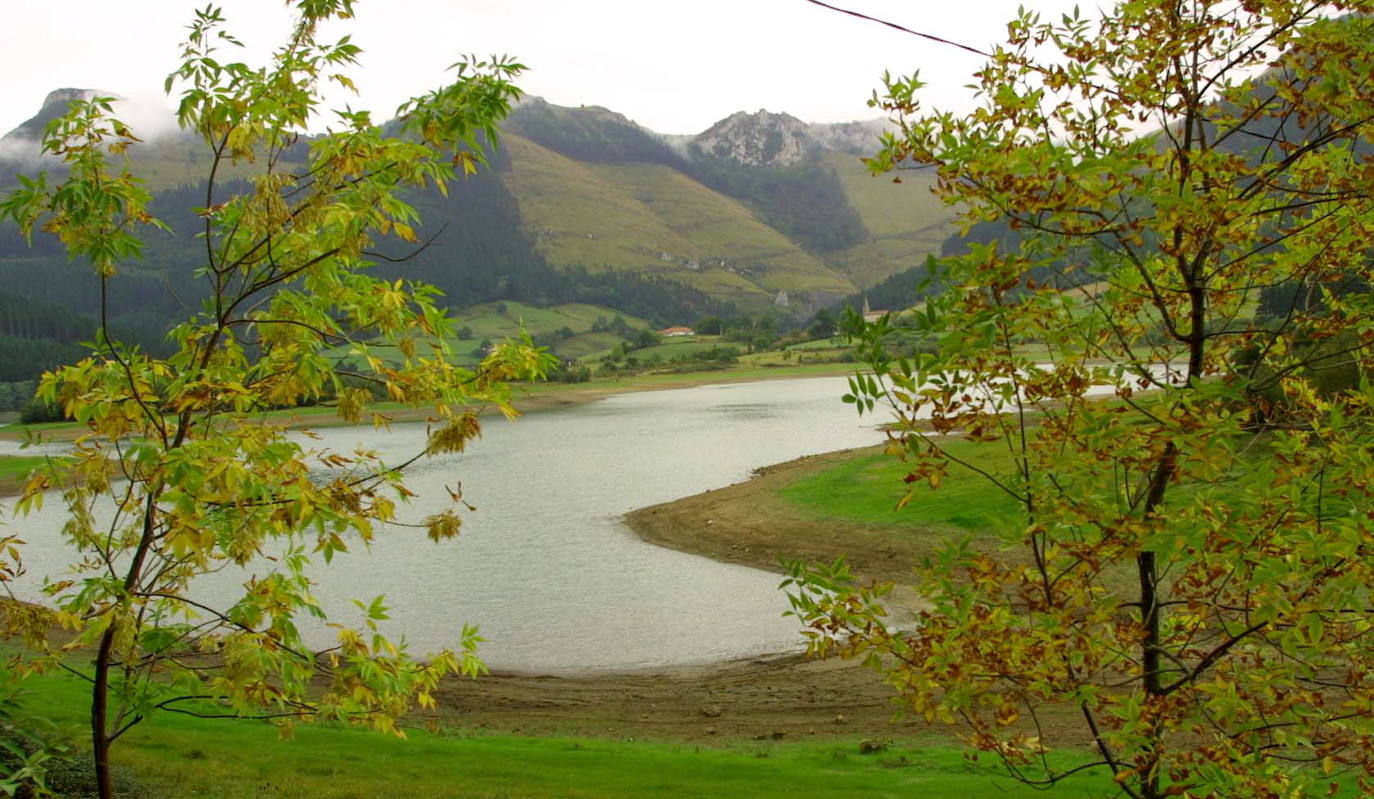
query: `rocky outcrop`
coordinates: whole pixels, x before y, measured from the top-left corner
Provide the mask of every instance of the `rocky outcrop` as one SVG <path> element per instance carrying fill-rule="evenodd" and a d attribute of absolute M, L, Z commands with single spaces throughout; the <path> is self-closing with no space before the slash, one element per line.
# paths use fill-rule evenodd
<path fill-rule="evenodd" d="M 786 166 L 802 162 L 817 150 L 832 150 L 863 156 L 874 154 L 878 147 L 878 138 L 888 125 L 882 119 L 838 123 L 805 123 L 785 113 L 773 113 L 762 109 L 755 113 L 739 112 L 718 122 L 706 131 L 688 141 L 687 150 L 694 154 L 718 158 L 749 166 Z"/>
<path fill-rule="evenodd" d="M 785 113 L 773 113 L 762 109 L 755 113 L 739 112 L 720 121 L 691 141 L 691 149 L 696 153 L 749 166 L 786 166 L 804 161 L 819 143 L 811 134 L 807 124 Z"/>
<path fill-rule="evenodd" d="M 74 88 L 62 88 L 50 92 L 45 99 L 42 107 L 37 114 L 5 135 L 3 139 L 8 140 L 21 139 L 36 143 L 40 141 L 47 123 L 53 119 L 65 113 L 73 100 L 89 98 L 95 94 L 95 90 Z"/>

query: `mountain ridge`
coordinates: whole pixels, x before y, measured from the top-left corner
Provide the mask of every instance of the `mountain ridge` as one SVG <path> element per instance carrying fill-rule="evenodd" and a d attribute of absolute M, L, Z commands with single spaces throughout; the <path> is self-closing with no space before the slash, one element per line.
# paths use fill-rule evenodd
<path fill-rule="evenodd" d="M 492 152 L 489 167 L 452 187 L 451 197 L 414 195 L 424 223 L 421 236 L 443 233 L 434 245 L 403 267 L 381 264 L 379 271 L 413 276 L 441 287 L 456 307 L 505 299 L 541 304 L 585 300 L 615 307 L 616 298 L 634 297 L 637 314 L 672 323 L 692 323 L 697 316 L 735 312 L 775 315 L 800 322 L 817 310 L 919 262 L 943 242 L 953 212 L 932 202 L 920 179 L 899 186 L 869 177 L 858 156 L 876 149 L 881 120 L 818 125 L 766 110 L 733 114 L 692 137 L 661 136 L 611 109 L 599 106 L 563 107 L 533 96 L 520 102 L 502 127 L 502 147 Z M 168 301 L 159 286 L 189 279 L 195 270 L 194 205 L 211 157 L 190 135 L 158 136 L 130 147 L 135 173 L 145 176 L 161 214 L 172 214 L 177 236 L 149 234 L 144 265 L 120 273 L 130 285 L 120 302 L 131 327 L 154 332 L 156 315 L 169 319 L 195 296 Z M 48 303 L 64 303 L 73 313 L 90 313 L 88 292 L 54 292 L 52 285 L 78 279 L 81 264 L 68 264 L 56 246 L 27 247 L 14 230 L 0 230 L 0 287 Z M 71 99 L 91 90 L 64 89 L 50 94 L 39 113 L 0 139 L 0 191 L 20 172 L 34 171 L 41 128 Z M 221 170 L 221 177 L 245 177 L 248 167 Z"/>

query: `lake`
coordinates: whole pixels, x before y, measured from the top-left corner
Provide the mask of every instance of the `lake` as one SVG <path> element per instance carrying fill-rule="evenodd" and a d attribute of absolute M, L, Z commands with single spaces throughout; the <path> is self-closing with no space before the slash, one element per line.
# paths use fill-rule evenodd
<path fill-rule="evenodd" d="M 397 528 L 380 531 L 370 553 L 345 554 L 312 572 L 322 604 L 338 622 L 359 620 L 349 600 L 385 595 L 392 614 L 385 631 L 404 636 L 416 654 L 454 644 L 464 623 L 478 624 L 485 640 L 479 652 L 491 668 L 557 673 L 590 669 L 620 669 L 706 662 L 799 647 L 798 623 L 781 615 L 788 605 L 775 574 L 661 548 L 641 542 L 619 520 L 624 512 L 744 480 L 754 468 L 807 455 L 881 442 L 873 417 L 862 420 L 839 398 L 847 391 L 844 378 L 830 377 L 713 385 L 617 395 L 598 402 L 530 415 L 513 424 L 495 416 L 485 421 L 483 437 L 465 453 L 421 460 L 407 474 L 407 485 L 420 495 L 400 510 L 401 521 L 413 522 L 451 505 L 445 487 L 460 486 L 476 512 L 465 512 L 462 533 L 456 540 L 434 545 L 419 529 Z M 63 568 L 69 557 L 59 535 L 63 514 L 53 497 L 42 512 L 18 521 L 30 575 L 17 586 L 21 597 L 33 599 L 38 577 Z M 395 425 L 390 432 L 364 428 L 326 428 L 312 445 L 346 452 L 362 444 L 394 460 L 423 446 L 423 425 Z M 222 574 L 202 588 L 204 595 L 229 596 L 233 583 Z M 322 647 L 330 639 L 324 627 L 306 627 L 308 635 Z"/>

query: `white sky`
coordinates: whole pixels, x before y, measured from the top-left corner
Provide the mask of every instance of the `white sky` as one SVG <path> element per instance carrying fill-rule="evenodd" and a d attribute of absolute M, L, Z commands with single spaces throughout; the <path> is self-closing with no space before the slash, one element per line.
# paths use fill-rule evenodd
<path fill-rule="evenodd" d="M 561 105 L 602 104 L 660 133 L 697 133 L 734 111 L 764 108 L 819 122 L 872 118 L 880 114 L 865 106 L 885 69 L 904 75 L 917 69 L 932 86 L 926 103 L 939 107 L 967 107 L 965 84 L 980 61 L 976 56 L 796 0 L 689 0 L 675 3 L 629 0 L 359 0 L 357 22 L 347 30 L 365 51 L 353 74 L 362 96 L 348 101 L 384 120 L 404 98 L 441 84 L 445 67 L 463 53 L 509 53 L 531 68 L 519 83 L 525 91 Z M 140 100 L 160 98 L 163 80 L 176 64 L 185 26 L 205 0 L 5 0 L 0 35 L 0 135 L 36 113 L 48 91 L 62 87 L 97 88 Z M 834 0 L 835 4 L 981 48 L 1001 39 L 1021 0 Z M 282 0 L 221 0 L 229 30 L 250 47 L 235 59 L 251 62 L 280 42 L 290 20 Z M 1056 16 L 1074 5 L 1073 0 L 1024 0 L 1026 5 Z"/>

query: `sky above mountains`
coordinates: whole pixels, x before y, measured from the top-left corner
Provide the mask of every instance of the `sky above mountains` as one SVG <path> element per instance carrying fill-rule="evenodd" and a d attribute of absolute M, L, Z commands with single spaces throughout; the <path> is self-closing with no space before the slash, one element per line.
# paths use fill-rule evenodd
<path fill-rule="evenodd" d="M 520 84 L 527 92 L 561 105 L 602 104 L 660 133 L 698 133 L 734 111 L 765 108 L 821 123 L 881 116 L 865 105 L 886 70 L 903 75 L 918 69 L 930 85 L 928 101 L 936 107 L 968 108 L 968 76 L 981 62 L 977 56 L 797 0 L 694 0 L 680 3 L 629 0 L 361 0 L 351 34 L 364 51 L 361 69 L 353 71 L 362 96 L 330 98 L 387 117 L 404 98 L 442 83 L 445 68 L 464 53 L 516 55 L 530 69 Z M 63 0 L 8 0 L 0 38 L 6 76 L 0 88 L 0 134 L 35 114 L 49 90 L 62 87 L 99 88 L 131 98 L 142 108 L 173 105 L 161 92 L 163 80 L 177 62 L 186 25 L 205 0 Z M 982 48 L 1002 38 L 1019 0 L 966 0 L 960 3 L 899 0 L 843 0 L 833 3 L 915 29 Z M 249 46 L 233 58 L 255 64 L 282 40 L 291 20 L 281 0 L 230 0 L 221 4 L 231 31 Z M 1055 16 L 1073 7 L 1071 0 L 1032 0 L 1025 4 Z M 144 132 L 164 121 L 160 114 L 137 112 L 129 122 Z M 345 31 L 341 27 L 323 31 L 331 39 Z"/>

